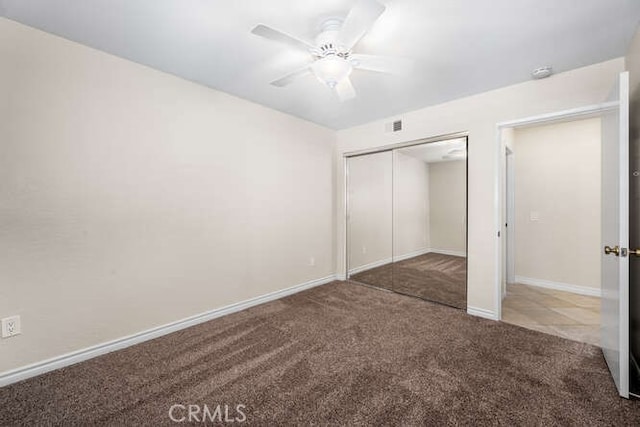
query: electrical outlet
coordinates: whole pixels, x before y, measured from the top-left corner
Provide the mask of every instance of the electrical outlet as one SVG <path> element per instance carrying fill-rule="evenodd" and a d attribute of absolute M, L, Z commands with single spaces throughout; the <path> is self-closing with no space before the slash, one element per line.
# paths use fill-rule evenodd
<path fill-rule="evenodd" d="M 367 253 L 367 249 L 366 246 L 362 246 L 362 253 L 365 254 Z"/>
<path fill-rule="evenodd" d="M 311 266 L 315 266 L 315 258 L 310 256 L 308 265 Z"/>
<path fill-rule="evenodd" d="M 6 338 L 11 337 L 17 335 L 21 333 L 21 329 L 20 316 L 11 316 L 1 320 L 2 334 L 2 338 Z"/>

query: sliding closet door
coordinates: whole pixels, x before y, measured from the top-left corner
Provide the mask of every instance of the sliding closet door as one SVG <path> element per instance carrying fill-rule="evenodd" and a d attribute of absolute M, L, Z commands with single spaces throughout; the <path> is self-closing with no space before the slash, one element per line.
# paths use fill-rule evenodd
<path fill-rule="evenodd" d="M 466 138 L 434 142 L 394 150 L 394 222 L 393 291 L 460 308 L 466 308 L 466 290 L 467 182 Z"/>
<path fill-rule="evenodd" d="M 350 279 L 356 281 L 378 287 L 389 289 L 393 287 L 392 249 L 393 239 L 392 234 L 393 224 L 392 220 L 393 208 L 392 200 L 393 194 L 393 164 L 391 151 L 377 153 L 348 158 L 347 162 L 348 210 L 347 226 L 348 238 L 347 242 L 348 250 L 348 270 Z"/>

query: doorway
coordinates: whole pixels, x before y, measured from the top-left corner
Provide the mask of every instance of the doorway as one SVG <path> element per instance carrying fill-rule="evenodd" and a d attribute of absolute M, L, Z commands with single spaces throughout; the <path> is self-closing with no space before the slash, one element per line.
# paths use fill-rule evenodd
<path fill-rule="evenodd" d="M 504 206 L 505 262 L 502 321 L 569 339 L 600 346 L 600 317 L 601 273 L 600 269 L 601 181 L 601 120 L 598 116 L 575 120 L 518 127 L 505 135 L 505 201 Z"/>
<path fill-rule="evenodd" d="M 506 257 L 505 247 L 500 236 L 505 234 L 505 180 L 506 176 L 505 137 L 510 131 L 519 127 L 597 117 L 601 117 L 601 191 L 601 251 L 600 255 L 601 277 L 601 301 L 600 346 L 613 380 L 620 396 L 629 398 L 629 253 L 637 254 L 640 250 L 629 247 L 629 72 L 622 72 L 616 79 L 606 100 L 599 104 L 548 114 L 498 123 L 496 131 L 495 159 L 498 170 L 495 183 L 496 231 L 496 268 L 495 286 L 496 316 L 498 320 L 503 320 L 503 286 Z M 566 250 L 580 254 L 577 247 L 566 241 Z"/>

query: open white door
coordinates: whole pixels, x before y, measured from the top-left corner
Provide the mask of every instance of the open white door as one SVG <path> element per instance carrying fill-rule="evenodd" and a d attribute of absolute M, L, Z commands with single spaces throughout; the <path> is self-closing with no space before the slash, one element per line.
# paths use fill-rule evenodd
<path fill-rule="evenodd" d="M 602 117 L 602 233 L 603 251 L 601 261 L 602 265 L 601 342 L 603 353 L 620 395 L 629 398 L 629 271 L 628 246 L 629 220 L 628 216 L 629 196 L 628 174 L 629 154 L 629 76 L 626 72 L 621 74 L 613 88 L 608 100 L 613 105 L 612 109 L 605 112 Z"/>

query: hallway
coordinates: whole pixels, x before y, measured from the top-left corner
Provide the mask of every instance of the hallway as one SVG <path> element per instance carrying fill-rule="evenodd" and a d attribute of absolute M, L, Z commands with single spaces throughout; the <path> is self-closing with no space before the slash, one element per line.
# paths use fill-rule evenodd
<path fill-rule="evenodd" d="M 507 295 L 503 301 L 502 321 L 534 330 L 573 340 L 600 346 L 599 326 L 600 322 L 600 298 L 520 284 L 513 284 L 507 286 Z"/>

